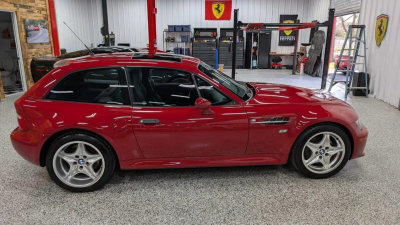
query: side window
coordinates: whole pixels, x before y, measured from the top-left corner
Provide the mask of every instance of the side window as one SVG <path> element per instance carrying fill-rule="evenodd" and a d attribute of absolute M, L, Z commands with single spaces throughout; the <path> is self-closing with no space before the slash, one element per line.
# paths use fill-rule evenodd
<path fill-rule="evenodd" d="M 102 68 L 100 69 L 93 69 L 75 72 L 68 75 L 53 87 L 46 97 L 48 99 L 78 102 L 124 105 L 130 105 L 129 94 L 127 88 L 125 74 L 123 68 Z"/>
<path fill-rule="evenodd" d="M 225 105 L 230 105 L 237 104 L 236 102 L 232 100 L 228 97 L 223 94 L 218 90 L 215 88 L 210 84 L 204 80 L 196 76 L 196 80 L 201 96 L 206 99 L 210 101 L 214 106 Z"/>
<path fill-rule="evenodd" d="M 128 80 L 130 85 L 134 87 L 131 88 L 134 98 L 133 106 L 134 105 L 157 107 L 181 107 L 194 106 L 195 102 L 198 97 L 198 93 L 194 84 L 190 73 L 170 69 L 136 68 L 128 68 L 129 78 Z"/>

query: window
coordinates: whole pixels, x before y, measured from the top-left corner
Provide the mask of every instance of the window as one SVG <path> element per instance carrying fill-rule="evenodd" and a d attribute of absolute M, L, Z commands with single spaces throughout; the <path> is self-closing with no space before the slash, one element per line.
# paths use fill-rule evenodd
<path fill-rule="evenodd" d="M 198 66 L 198 69 L 209 77 L 217 82 L 245 101 L 246 101 L 251 98 L 252 98 L 253 94 L 252 91 L 245 83 L 237 81 L 229 77 L 223 73 L 202 62 L 200 62 Z"/>
<path fill-rule="evenodd" d="M 134 105 L 157 107 L 175 107 L 194 106 L 195 102 L 198 97 L 198 93 L 192 80 L 191 74 L 186 72 L 169 69 L 138 68 L 128 68 L 129 78 L 128 80 L 130 85 L 134 87 L 131 88 L 134 98 L 133 106 Z"/>
<path fill-rule="evenodd" d="M 123 68 L 102 68 L 100 69 L 93 69 L 75 72 L 68 75 L 53 87 L 46 97 L 48 99 L 67 101 L 108 104 L 125 105 L 130 105 L 129 95 L 127 90 L 125 74 Z"/>
<path fill-rule="evenodd" d="M 223 94 L 218 90 L 210 84 L 202 79 L 196 76 L 196 80 L 201 96 L 209 101 L 210 101 L 213 106 L 226 105 L 231 105 L 238 104 L 234 101 L 233 101 L 228 97 Z"/>

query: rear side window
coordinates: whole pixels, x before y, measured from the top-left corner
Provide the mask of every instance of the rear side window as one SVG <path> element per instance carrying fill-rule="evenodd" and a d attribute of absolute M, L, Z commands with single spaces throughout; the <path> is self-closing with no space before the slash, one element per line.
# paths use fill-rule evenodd
<path fill-rule="evenodd" d="M 75 72 L 68 75 L 53 87 L 46 97 L 47 99 L 76 102 L 96 103 L 105 104 L 126 105 L 130 105 L 129 95 L 124 72 L 124 69 L 120 68 L 103 68 L 99 69 L 93 69 Z"/>

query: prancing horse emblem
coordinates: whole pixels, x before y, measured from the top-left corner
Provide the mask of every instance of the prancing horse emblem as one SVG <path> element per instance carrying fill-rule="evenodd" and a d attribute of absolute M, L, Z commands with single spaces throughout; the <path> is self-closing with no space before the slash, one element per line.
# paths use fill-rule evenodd
<path fill-rule="evenodd" d="M 388 15 L 384 14 L 382 14 L 377 17 L 375 32 L 375 38 L 377 46 L 380 46 L 382 42 L 382 41 L 385 36 L 387 30 L 388 22 Z"/>
<path fill-rule="evenodd" d="M 218 19 L 223 15 L 225 7 L 225 4 L 220 2 L 217 2 L 212 4 L 212 9 L 214 16 Z"/>

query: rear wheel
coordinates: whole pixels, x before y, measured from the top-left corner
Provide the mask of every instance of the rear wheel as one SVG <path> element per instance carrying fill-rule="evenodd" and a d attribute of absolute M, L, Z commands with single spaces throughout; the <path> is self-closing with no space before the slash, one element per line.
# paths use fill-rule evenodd
<path fill-rule="evenodd" d="M 292 163 L 299 172 L 308 177 L 313 178 L 327 178 L 339 172 L 346 164 L 350 157 L 351 149 L 350 139 L 344 131 L 339 127 L 334 125 L 322 124 L 311 128 L 302 133 L 296 141 L 293 147 L 290 159 Z"/>
<path fill-rule="evenodd" d="M 47 169 L 51 178 L 61 187 L 74 192 L 80 192 L 93 191 L 104 186 L 111 177 L 115 167 L 115 160 L 112 151 L 105 142 L 86 132 L 72 132 L 64 135 L 54 141 L 50 147 L 46 160 Z"/>

